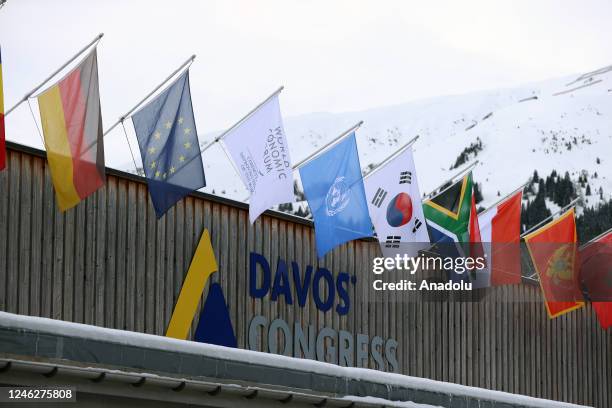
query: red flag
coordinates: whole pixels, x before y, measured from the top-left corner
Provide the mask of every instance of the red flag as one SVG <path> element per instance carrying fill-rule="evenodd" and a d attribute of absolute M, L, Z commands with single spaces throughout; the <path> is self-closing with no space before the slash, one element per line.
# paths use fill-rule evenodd
<path fill-rule="evenodd" d="M 574 208 L 572 208 L 560 217 L 541 228 L 527 235 L 525 239 L 533 264 L 538 274 L 545 301 L 546 307 L 550 318 L 554 318 L 570 311 L 585 306 L 576 271 L 577 267 L 576 245 L 577 239 Z"/>
<path fill-rule="evenodd" d="M 483 241 L 487 245 L 488 268 L 487 272 L 490 276 L 487 286 L 514 284 L 521 283 L 520 242 L 520 224 L 522 191 L 519 191 L 502 202 L 479 215 L 480 234 Z"/>
<path fill-rule="evenodd" d="M 484 252 L 482 246 L 482 242 L 477 212 L 474 194 L 472 194 L 470 214 L 469 230 L 470 242 L 470 253 L 472 257 L 483 256 Z"/>
<path fill-rule="evenodd" d="M 601 326 L 606 329 L 612 326 L 612 230 L 608 233 L 589 243 L 580 249 L 580 273 L 581 279 L 589 295 Z"/>

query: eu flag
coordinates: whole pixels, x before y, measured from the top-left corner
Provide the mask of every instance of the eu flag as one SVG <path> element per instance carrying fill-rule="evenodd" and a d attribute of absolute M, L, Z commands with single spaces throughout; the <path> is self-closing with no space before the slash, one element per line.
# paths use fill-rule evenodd
<path fill-rule="evenodd" d="M 204 171 L 199 146 L 190 93 L 188 70 L 168 88 L 145 106 L 132 117 L 152 201 L 158 218 L 159 218 L 178 201 L 190 193 L 206 185 Z"/>
<path fill-rule="evenodd" d="M 372 236 L 372 225 L 369 214 L 356 143 L 355 134 L 351 133 L 348 137 L 305 165 L 299 170 L 306 197 L 314 218 L 317 253 L 320 258 L 333 248 L 344 243 L 358 238 Z"/>

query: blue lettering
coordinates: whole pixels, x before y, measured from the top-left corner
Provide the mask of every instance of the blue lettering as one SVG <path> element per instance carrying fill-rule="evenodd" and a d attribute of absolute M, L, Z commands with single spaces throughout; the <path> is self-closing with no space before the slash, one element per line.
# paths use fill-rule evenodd
<path fill-rule="evenodd" d="M 279 257 L 277 265 L 277 268 L 272 289 L 271 296 L 271 301 L 277 301 L 279 295 L 283 295 L 285 298 L 285 302 L 289 305 L 293 304 L 291 290 L 289 283 L 289 279 L 288 270 L 286 262 Z"/>
<path fill-rule="evenodd" d="M 294 283 L 296 290 L 297 297 L 299 306 L 304 307 L 306 303 L 313 269 L 311 265 L 307 265 L 305 272 L 303 282 L 300 278 L 299 266 L 296 262 L 292 262 L 292 271 Z"/>
<path fill-rule="evenodd" d="M 350 278 L 349 274 L 344 272 L 340 272 L 337 278 L 336 285 L 337 291 L 340 301 L 336 306 L 336 311 L 340 316 L 345 315 L 349 312 L 350 306 L 350 297 L 348 291 L 348 285 Z"/>
<path fill-rule="evenodd" d="M 332 306 L 334 301 L 335 293 L 335 289 L 333 277 L 330 271 L 325 268 L 318 268 L 314 276 L 313 285 L 313 295 L 316 306 L 320 311 L 325 312 L 329 310 Z M 321 299 L 320 286 L 320 282 L 323 278 L 327 283 L 327 297 L 324 301 Z"/>
<path fill-rule="evenodd" d="M 270 285 L 271 275 L 270 267 L 268 262 L 264 256 L 254 252 L 250 252 L 249 271 L 250 279 L 249 286 L 250 296 L 254 298 L 263 298 L 268 293 Z M 262 284 L 260 288 L 257 287 L 257 265 L 260 265 L 263 272 Z"/>

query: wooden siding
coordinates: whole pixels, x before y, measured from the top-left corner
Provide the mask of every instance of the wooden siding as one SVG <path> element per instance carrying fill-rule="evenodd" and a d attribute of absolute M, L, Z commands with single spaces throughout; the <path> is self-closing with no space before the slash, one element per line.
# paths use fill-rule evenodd
<path fill-rule="evenodd" d="M 135 176 L 108 169 L 108 185 L 64 215 L 58 211 L 47 165 L 42 152 L 10 143 L 7 170 L 0 173 L 0 310 L 120 329 L 163 335 L 195 247 L 204 228 L 209 229 L 221 271 L 212 275 L 212 281 L 221 282 L 240 346 L 245 348 L 248 322 L 256 314 L 311 324 L 399 340 L 398 357 L 402 373 L 432 379 L 601 407 L 612 406 L 612 330 L 602 330 L 590 305 L 553 320 L 548 320 L 538 287 L 531 284 L 490 288 L 480 302 L 401 302 L 398 294 L 387 293 L 382 301 L 374 301 L 371 290 L 366 285 L 371 258 L 378 254 L 377 245 L 370 241 L 354 241 L 335 249 L 319 263 L 316 258 L 313 227 L 307 221 L 267 212 L 251 227 L 246 205 L 204 194 L 194 194 L 181 201 L 161 219 L 157 221 L 144 181 Z M 248 255 L 250 251 L 262 252 L 274 267 L 277 257 L 296 261 L 302 269 L 306 264 L 327 266 L 335 275 L 342 270 L 357 275 L 360 284 L 351 287 L 353 304 L 348 316 L 338 316 L 333 309 L 325 313 L 318 311 L 311 298 L 304 308 L 248 297 Z M 195 316 L 192 333 L 198 320 Z"/>

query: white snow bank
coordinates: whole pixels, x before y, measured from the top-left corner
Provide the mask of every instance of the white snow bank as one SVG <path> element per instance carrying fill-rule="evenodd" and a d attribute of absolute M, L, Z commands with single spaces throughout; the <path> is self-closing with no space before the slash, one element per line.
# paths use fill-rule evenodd
<path fill-rule="evenodd" d="M 279 368 L 286 368 L 324 375 L 329 375 L 403 387 L 456 395 L 460 395 L 508 403 L 539 407 L 575 408 L 581 406 L 573 404 L 547 400 L 520 395 L 409 376 L 389 373 L 363 368 L 344 367 L 322 362 L 219 346 L 141 333 L 99 327 L 45 318 L 19 315 L 4 312 L 0 312 L 0 326 L 82 338 L 86 339 L 101 340 L 114 343 L 161 350 L 195 354 L 233 361 L 245 362 Z"/>

